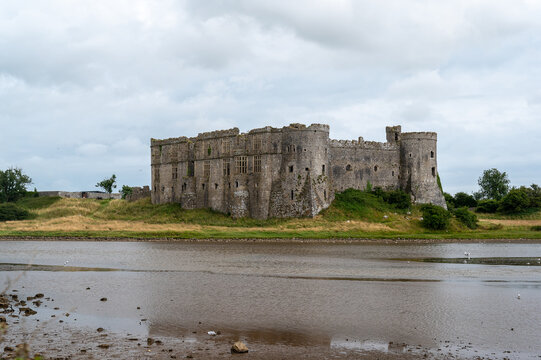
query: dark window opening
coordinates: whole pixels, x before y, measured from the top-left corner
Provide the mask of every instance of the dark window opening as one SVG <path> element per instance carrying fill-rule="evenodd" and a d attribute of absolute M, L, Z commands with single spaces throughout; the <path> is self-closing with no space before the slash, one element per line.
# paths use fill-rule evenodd
<path fill-rule="evenodd" d="M 392 170 L 392 176 L 396 175 L 395 174 L 394 170 L 393 172 Z"/>
<path fill-rule="evenodd" d="M 346 167 L 346 171 L 351 171 L 352 169 L 352 167 L 349 163 Z"/>
<path fill-rule="evenodd" d="M 215 183 L 215 189 L 218 189 L 218 185 L 219 184 Z"/>
<path fill-rule="evenodd" d="M 229 181 L 228 186 L 229 190 L 231 187 L 231 183 Z"/>
<path fill-rule="evenodd" d="M 433 158 L 434 158 L 434 151 L 431 151 L 430 153 L 430 157 Z"/>
<path fill-rule="evenodd" d="M 294 190 L 291 190 L 291 200 L 294 200 Z"/>
<path fill-rule="evenodd" d="M 376 166 L 378 165 L 374 166 L 374 171 L 377 172 L 378 170 L 378 166 Z"/>
<path fill-rule="evenodd" d="M 237 189 L 239 186 L 239 182 L 237 181 L 235 181 L 235 185 Z"/>
<path fill-rule="evenodd" d="M 324 192 L 324 200 L 327 200 L 327 194 L 325 189 Z"/>
<path fill-rule="evenodd" d="M 205 188 L 205 184 L 203 182 L 202 187 L 203 191 Z"/>
<path fill-rule="evenodd" d="M 187 187 L 187 184 L 185 183 L 183 183 L 182 188 L 181 187 L 182 191 L 185 191 Z"/>
<path fill-rule="evenodd" d="M 305 152 L 308 150 L 305 148 L 302 150 Z"/>
<path fill-rule="evenodd" d="M 309 171 L 311 170 L 307 167 L 306 169 L 305 167 L 305 171 Z"/>
<path fill-rule="evenodd" d="M 289 166 L 289 172 L 292 173 L 294 169 L 293 165 Z"/>
<path fill-rule="evenodd" d="M 398 141 L 398 133 L 395 133 L 395 141 Z"/>
<path fill-rule="evenodd" d="M 432 176 L 436 176 L 436 171 L 435 167 L 432 167 Z"/>
<path fill-rule="evenodd" d="M 325 165 L 322 165 L 322 175 L 326 174 L 325 173 Z"/>
<path fill-rule="evenodd" d="M 412 153 L 409 153 L 409 157 L 411 158 L 412 157 Z"/>

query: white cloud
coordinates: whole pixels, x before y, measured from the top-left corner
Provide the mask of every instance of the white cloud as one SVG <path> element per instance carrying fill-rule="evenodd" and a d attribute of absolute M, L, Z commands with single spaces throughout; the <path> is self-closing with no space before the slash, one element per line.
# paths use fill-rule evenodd
<path fill-rule="evenodd" d="M 329 122 L 332 138 L 384 140 L 384 126 L 402 123 L 404 131 L 439 131 L 439 169 L 444 184 L 452 191 L 472 191 L 482 170 L 493 166 L 509 172 L 512 181 L 541 182 L 541 160 L 537 155 L 537 133 L 541 131 L 539 82 L 541 47 L 541 3 L 536 1 L 469 1 L 387 0 L 375 2 L 366 0 L 268 1 L 247 0 L 212 2 L 193 1 L 99 0 L 78 2 L 33 0 L 22 2 L 5 2 L 0 5 L 0 48 L 9 50 L 0 53 L 0 166 L 20 166 L 33 178 L 37 188 L 76 190 L 92 188 L 97 181 L 115 172 L 122 183 L 140 185 L 149 184 L 149 137 L 195 136 L 198 132 L 238 126 L 242 131 L 267 125 L 282 126 L 291 122 Z"/>

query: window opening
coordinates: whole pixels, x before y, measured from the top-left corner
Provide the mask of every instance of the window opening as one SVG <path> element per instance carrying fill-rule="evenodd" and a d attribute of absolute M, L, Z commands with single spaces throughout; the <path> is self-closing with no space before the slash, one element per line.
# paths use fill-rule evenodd
<path fill-rule="evenodd" d="M 204 163 L 203 176 L 205 177 L 209 177 L 210 173 L 210 162 L 209 160 L 205 160 Z"/>
<path fill-rule="evenodd" d="M 349 163 L 346 167 L 346 171 L 351 171 L 352 169 L 352 167 Z"/>
<path fill-rule="evenodd" d="M 247 156 L 239 156 L 235 158 L 236 172 L 238 174 L 246 174 L 247 172 Z"/>
<path fill-rule="evenodd" d="M 235 185 L 237 189 L 239 186 L 239 182 L 237 181 L 235 181 Z"/>
<path fill-rule="evenodd" d="M 376 166 L 378 165 L 374 166 L 374 171 L 377 172 L 378 170 L 378 166 Z"/>
<path fill-rule="evenodd" d="M 324 200 L 327 200 L 327 194 L 325 189 L 324 192 Z"/>
<path fill-rule="evenodd" d="M 325 175 L 325 165 L 322 165 L 322 175 Z"/>
<path fill-rule="evenodd" d="M 218 185 L 219 186 L 216 182 L 215 184 L 215 189 L 218 189 Z"/>
<path fill-rule="evenodd" d="M 291 190 L 291 195 L 290 193 L 291 199 L 292 200 L 294 200 L 294 190 Z"/>
<path fill-rule="evenodd" d="M 435 167 L 432 167 L 432 176 L 436 177 L 434 176 L 436 176 L 436 172 Z"/>
<path fill-rule="evenodd" d="M 256 173 L 260 173 L 261 171 L 261 155 L 255 155 L 253 160 L 254 164 L 254 172 Z"/>
<path fill-rule="evenodd" d="M 430 157 L 433 158 L 434 158 L 434 151 L 431 151 L 430 153 Z"/>
<path fill-rule="evenodd" d="M 229 159 L 223 159 L 223 163 L 222 161 L 223 167 L 223 175 L 225 176 L 229 176 L 230 174 L 230 163 Z"/>
<path fill-rule="evenodd" d="M 290 165 L 289 168 L 289 172 L 292 173 L 294 169 L 293 165 Z"/>

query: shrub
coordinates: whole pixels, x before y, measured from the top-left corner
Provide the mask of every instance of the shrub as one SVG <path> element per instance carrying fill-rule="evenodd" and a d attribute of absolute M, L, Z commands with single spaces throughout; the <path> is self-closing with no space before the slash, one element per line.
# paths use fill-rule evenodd
<path fill-rule="evenodd" d="M 393 190 L 385 193 L 384 194 L 384 200 L 388 203 L 395 206 L 396 208 L 401 209 L 406 209 L 410 207 L 411 205 L 411 196 L 407 193 L 401 190 Z"/>
<path fill-rule="evenodd" d="M 454 203 L 455 207 L 459 208 L 461 207 L 465 207 L 469 208 L 477 206 L 477 202 L 473 196 L 463 192 L 459 192 L 455 194 L 454 199 Z"/>
<path fill-rule="evenodd" d="M 426 228 L 436 230 L 443 230 L 448 228 L 450 221 L 451 213 L 441 207 L 427 204 L 422 207 L 422 211 L 423 215 L 422 225 Z"/>
<path fill-rule="evenodd" d="M 472 212 L 469 211 L 466 207 L 462 207 L 455 210 L 454 209 L 454 214 L 457 219 L 466 226 L 471 229 L 473 229 L 477 228 L 478 224 L 478 219 L 476 215 Z"/>
<path fill-rule="evenodd" d="M 502 200 L 499 208 L 497 209 L 506 213 L 519 213 L 528 209 L 530 204 L 530 200 L 527 193 L 524 189 L 512 189 Z"/>
<path fill-rule="evenodd" d="M 480 200 L 477 207 L 476 211 L 482 213 L 495 213 L 498 209 L 500 202 L 496 200 Z"/>
<path fill-rule="evenodd" d="M 541 226 L 537 225 L 536 226 L 532 226 L 531 229 L 533 231 L 541 231 Z"/>
<path fill-rule="evenodd" d="M 0 221 L 21 220 L 27 219 L 31 215 L 28 211 L 12 203 L 4 203 L 0 205 Z"/>

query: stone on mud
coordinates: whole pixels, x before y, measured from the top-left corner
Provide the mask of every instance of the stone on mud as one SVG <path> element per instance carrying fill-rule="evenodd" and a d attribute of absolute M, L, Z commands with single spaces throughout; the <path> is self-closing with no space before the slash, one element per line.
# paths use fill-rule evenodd
<path fill-rule="evenodd" d="M 234 343 L 231 349 L 231 353 L 246 353 L 248 352 L 248 348 L 247 347 L 243 342 L 239 341 L 238 341 Z"/>

